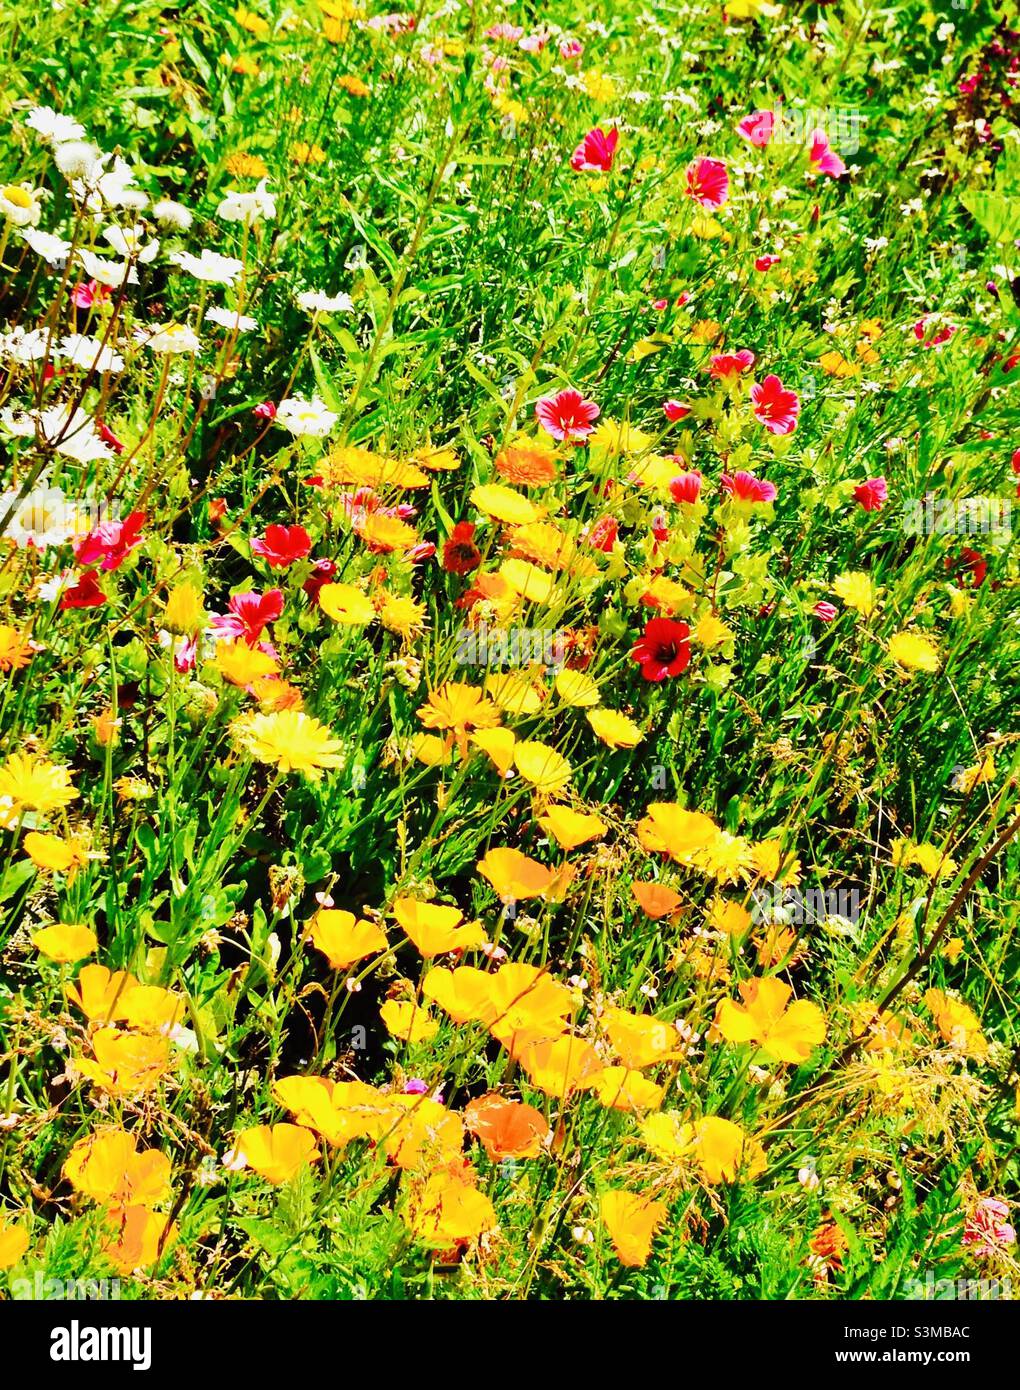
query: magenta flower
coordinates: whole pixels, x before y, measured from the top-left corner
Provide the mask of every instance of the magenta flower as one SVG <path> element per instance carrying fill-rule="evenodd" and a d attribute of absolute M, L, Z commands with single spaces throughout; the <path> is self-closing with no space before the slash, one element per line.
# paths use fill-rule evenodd
<path fill-rule="evenodd" d="M 778 491 L 775 485 L 765 480 L 759 479 L 751 472 L 741 470 L 731 475 L 723 474 L 721 478 L 722 490 L 735 501 L 754 504 L 761 503 L 770 503 L 778 497 Z"/>
<path fill-rule="evenodd" d="M 536 403 L 535 414 L 543 428 L 555 439 L 562 441 L 575 439 L 582 440 L 592 431 L 596 419 L 600 413 L 600 408 L 595 402 L 585 399 L 577 390 L 565 389 L 553 397 L 543 397 Z"/>
<path fill-rule="evenodd" d="M 686 171 L 686 192 L 704 208 L 719 208 L 726 202 L 728 195 L 728 174 L 724 161 L 703 157 L 691 162 Z"/>
<path fill-rule="evenodd" d="M 856 486 L 854 490 L 854 497 L 863 509 L 868 512 L 880 510 L 887 500 L 888 496 L 887 482 L 883 476 L 879 476 Z"/>
<path fill-rule="evenodd" d="M 673 478 L 668 486 L 672 499 L 679 504 L 692 504 L 698 502 L 703 479 L 701 473 L 695 469 L 680 474 Z"/>
<path fill-rule="evenodd" d="M 691 410 L 691 406 L 675 399 L 669 399 L 663 403 L 663 411 L 669 421 L 674 422 L 681 420 L 687 416 Z"/>
<path fill-rule="evenodd" d="M 763 148 L 767 146 L 773 137 L 775 124 L 775 113 L 770 110 L 757 110 L 742 119 L 736 127 L 738 135 L 755 148 Z"/>
<path fill-rule="evenodd" d="M 832 621 L 838 616 L 838 611 L 835 606 L 826 601 L 820 601 L 813 607 L 813 613 L 816 618 L 823 622 L 827 623 Z"/>
<path fill-rule="evenodd" d="M 605 173 L 611 171 L 619 138 L 619 131 L 614 128 L 608 132 L 596 127 L 588 132 L 583 141 L 577 146 L 571 159 L 571 166 L 574 170 L 584 172 Z"/>
<path fill-rule="evenodd" d="M 793 391 L 784 387 L 778 376 L 770 374 L 759 384 L 753 386 L 750 394 L 755 416 L 771 434 L 786 435 L 795 431 L 800 408 L 799 399 Z"/>
<path fill-rule="evenodd" d="M 838 177 L 846 172 L 847 167 L 844 162 L 832 149 L 823 130 L 818 129 L 811 133 L 811 142 L 809 154 L 810 160 L 818 173 L 833 177 Z"/>

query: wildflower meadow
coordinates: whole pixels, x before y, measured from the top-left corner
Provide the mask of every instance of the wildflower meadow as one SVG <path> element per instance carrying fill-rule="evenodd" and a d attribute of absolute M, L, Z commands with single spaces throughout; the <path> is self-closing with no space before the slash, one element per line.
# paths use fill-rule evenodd
<path fill-rule="evenodd" d="M 621 0 L 615 5 L 429 0 L 400 13 L 353 0 L 8 1 L 0 25 L 0 1301 L 76 1296 L 142 1300 L 657 1300 L 854 1302 L 1020 1294 L 1015 1225 L 1019 1194 L 1020 607 L 1020 20 L 1014 0 Z"/>

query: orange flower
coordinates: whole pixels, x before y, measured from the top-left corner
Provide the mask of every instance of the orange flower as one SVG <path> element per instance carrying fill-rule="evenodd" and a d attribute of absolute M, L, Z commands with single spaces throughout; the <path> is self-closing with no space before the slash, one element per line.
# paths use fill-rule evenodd
<path fill-rule="evenodd" d="M 165 1038 L 133 1032 L 122 1032 L 112 1028 L 102 1028 L 91 1038 L 93 1058 L 77 1057 L 75 1063 L 79 1073 L 100 1089 L 114 1096 L 136 1096 L 154 1088 L 170 1066 L 169 1043 Z"/>
<path fill-rule="evenodd" d="M 555 878 L 554 872 L 514 848 L 491 849 L 476 866 L 504 902 L 544 896 Z"/>
<path fill-rule="evenodd" d="M 334 970 L 345 970 L 360 960 L 387 949 L 388 945 L 385 933 L 375 922 L 357 918 L 348 911 L 323 908 L 315 914 L 308 931 L 308 938 L 315 947 L 325 955 Z"/>
<path fill-rule="evenodd" d="M 562 1101 L 567 1099 L 573 1092 L 590 1088 L 594 1077 L 603 1070 L 603 1062 L 589 1043 L 572 1035 L 566 1035 L 555 1038 L 529 1042 L 519 1050 L 518 1056 L 521 1066 L 534 1086 L 548 1095 Z"/>
<path fill-rule="evenodd" d="M 475 687 L 465 683 L 449 681 L 429 695 L 428 701 L 417 710 L 417 717 L 426 728 L 447 730 L 456 737 L 462 758 L 467 755 L 467 736 L 470 731 L 495 727 L 501 720 L 501 714 L 497 706 Z"/>
<path fill-rule="evenodd" d="M 259 1126 L 243 1131 L 238 1135 L 232 1155 L 225 1159 L 227 1166 L 246 1166 L 271 1183 L 277 1185 L 290 1181 L 309 1164 L 318 1161 L 319 1155 L 314 1137 L 308 1130 L 288 1123 L 280 1123 L 272 1126 Z"/>
<path fill-rule="evenodd" d="M 120 1274 L 129 1275 L 154 1263 L 174 1235 L 175 1227 L 169 1224 L 169 1217 L 142 1206 L 132 1206 L 118 1213 L 116 1236 L 103 1245 L 104 1250 Z"/>
<path fill-rule="evenodd" d="M 497 1226 L 495 1212 L 489 1199 L 461 1176 L 441 1171 L 430 1177 L 420 1186 L 414 1187 L 408 1208 L 409 1224 L 415 1235 L 426 1244 L 444 1249 L 467 1243 Z"/>
<path fill-rule="evenodd" d="M 645 914 L 655 920 L 670 915 L 679 909 L 683 901 L 681 895 L 665 885 L 657 882 L 632 882 L 631 889 L 634 898 Z"/>
<path fill-rule="evenodd" d="M 633 1014 L 619 1008 L 611 1008 L 603 1015 L 602 1022 L 616 1053 L 627 1068 L 640 1069 L 665 1060 L 673 1060 L 684 1056 L 679 1037 L 675 1029 L 660 1019 L 644 1015 Z"/>
<path fill-rule="evenodd" d="M 518 486 L 542 486 L 553 482 L 557 475 L 555 451 L 527 439 L 521 439 L 513 442 L 499 452 L 494 461 L 496 472 L 509 483 Z"/>
<path fill-rule="evenodd" d="M 466 1128 L 480 1139 L 489 1158 L 494 1161 L 535 1157 L 540 1153 L 543 1141 L 549 1132 L 548 1124 L 540 1111 L 522 1102 L 507 1100 L 495 1093 L 489 1093 L 472 1101 L 465 1109 L 464 1120 Z"/>
<path fill-rule="evenodd" d="M 75 1190 L 116 1212 L 130 1206 L 152 1207 L 170 1195 L 171 1161 L 156 1148 L 138 1152 L 136 1136 L 122 1130 L 112 1129 L 87 1136 L 73 1146 L 63 1166 L 63 1175 Z"/>

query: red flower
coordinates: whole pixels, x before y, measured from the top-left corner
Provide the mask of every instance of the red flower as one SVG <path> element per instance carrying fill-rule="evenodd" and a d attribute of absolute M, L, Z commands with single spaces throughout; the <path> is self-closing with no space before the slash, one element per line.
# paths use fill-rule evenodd
<path fill-rule="evenodd" d="M 630 653 L 631 658 L 639 663 L 644 680 L 657 682 L 682 673 L 690 662 L 689 626 L 685 623 L 662 617 L 649 620 L 643 634 Z"/>
<path fill-rule="evenodd" d="M 218 635 L 229 640 L 242 640 L 253 647 L 259 644 L 264 627 L 279 618 L 283 612 L 284 596 L 280 589 L 271 589 L 263 595 L 252 592 L 234 594 L 228 602 L 228 615 L 214 617 L 211 625 Z"/>
<path fill-rule="evenodd" d="M 888 491 L 886 479 L 882 476 L 867 480 L 853 489 L 855 499 L 865 511 L 879 511 L 888 499 Z"/>
<path fill-rule="evenodd" d="M 699 497 L 703 479 L 701 473 L 695 469 L 677 475 L 670 481 L 669 488 L 672 499 L 679 504 L 692 504 L 697 502 Z"/>
<path fill-rule="evenodd" d="M 767 254 L 756 258 L 754 262 L 754 267 L 756 271 L 765 272 L 775 265 L 780 263 L 782 257 L 772 254 Z"/>
<path fill-rule="evenodd" d="M 719 208 L 726 202 L 728 195 L 728 175 L 725 163 L 719 160 L 703 157 L 694 161 L 686 170 L 686 192 L 704 208 Z"/>
<path fill-rule="evenodd" d="M 715 354 L 711 356 L 709 371 L 711 376 L 716 379 L 723 380 L 736 377 L 750 369 L 755 364 L 755 354 L 749 350 L 741 350 L 735 353 Z"/>
<path fill-rule="evenodd" d="M 945 560 L 946 567 L 952 574 L 954 578 L 962 578 L 969 573 L 974 588 L 980 587 L 986 578 L 988 567 L 987 562 L 981 553 L 969 547 L 964 547 L 956 558 L 947 556 Z"/>
<path fill-rule="evenodd" d="M 101 561 L 101 568 L 107 572 L 115 571 L 142 541 L 141 531 L 146 519 L 146 513 L 135 510 L 123 521 L 111 521 L 103 522 L 73 546 L 75 557 L 79 564 L 89 566 Z"/>
<path fill-rule="evenodd" d="M 723 474 L 721 478 L 722 490 L 729 496 L 740 502 L 759 503 L 769 503 L 775 500 L 778 494 L 776 486 L 768 481 L 759 479 L 751 472 L 740 470 L 733 475 Z"/>
<path fill-rule="evenodd" d="M 691 410 L 691 406 L 674 399 L 669 399 L 663 403 L 663 411 L 669 421 L 674 422 L 681 420 L 687 416 Z"/>
<path fill-rule="evenodd" d="M 778 376 L 770 374 L 759 384 L 752 386 L 750 394 L 755 416 L 771 434 L 788 435 L 795 430 L 800 408 L 799 400 L 795 392 L 784 387 Z"/>
<path fill-rule="evenodd" d="M 571 166 L 574 170 L 584 172 L 609 172 L 612 167 L 619 138 L 619 131 L 614 128 L 607 132 L 598 127 L 589 131 L 575 150 L 571 159 Z"/>
<path fill-rule="evenodd" d="M 601 410 L 595 402 L 584 399 L 580 392 L 572 389 L 560 391 L 555 397 L 543 397 L 536 403 L 535 414 L 544 429 L 556 440 L 583 439 L 593 430 L 594 422 Z"/>
<path fill-rule="evenodd" d="M 475 531 L 474 523 L 462 521 L 456 524 L 444 545 L 441 562 L 443 569 L 449 573 L 460 575 L 465 575 L 478 568 L 481 563 L 481 554 L 473 539 Z"/>
<path fill-rule="evenodd" d="M 90 568 L 82 574 L 74 586 L 65 590 L 61 597 L 59 606 L 62 611 L 72 609 L 88 608 L 101 606 L 107 602 L 107 598 L 100 588 L 95 570 Z"/>
<path fill-rule="evenodd" d="M 604 516 L 593 525 L 587 537 L 588 544 L 593 548 L 606 553 L 611 552 L 617 540 L 619 528 L 618 522 L 615 517 Z"/>
<path fill-rule="evenodd" d="M 95 423 L 97 431 L 100 437 L 115 453 L 119 455 L 123 453 L 125 449 L 125 445 L 103 421 L 97 419 Z"/>
<path fill-rule="evenodd" d="M 251 549 L 253 553 L 265 559 L 271 568 L 283 569 L 310 554 L 311 540 L 305 528 L 299 525 L 290 526 L 277 524 L 272 524 L 267 527 L 264 538 L 256 538 L 251 541 Z"/>
<path fill-rule="evenodd" d="M 252 413 L 258 418 L 270 420 L 275 418 L 277 411 L 275 403 L 271 401 L 265 401 L 254 407 Z"/>
<path fill-rule="evenodd" d="M 337 566 L 334 561 L 327 559 L 320 559 L 314 563 L 313 571 L 302 586 L 303 591 L 308 595 L 313 604 L 317 604 L 319 592 L 324 585 L 331 582 L 337 573 Z"/>

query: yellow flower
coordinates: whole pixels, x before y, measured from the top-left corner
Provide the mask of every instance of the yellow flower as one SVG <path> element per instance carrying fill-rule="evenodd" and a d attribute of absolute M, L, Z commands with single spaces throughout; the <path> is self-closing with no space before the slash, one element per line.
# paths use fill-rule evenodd
<path fill-rule="evenodd" d="M 406 897 L 397 897 L 393 903 L 393 913 L 404 932 L 423 956 L 428 958 L 451 951 L 484 946 L 487 940 L 480 921 L 464 923 L 461 911 L 454 907 L 419 901 Z"/>
<path fill-rule="evenodd" d="M 651 446 L 652 437 L 635 426 L 619 422 L 604 416 L 597 427 L 588 437 L 589 446 L 610 456 L 643 452 Z"/>
<path fill-rule="evenodd" d="M 648 1116 L 641 1124 L 642 1138 L 652 1152 L 663 1160 L 694 1158 L 700 1166 L 704 1180 L 710 1184 L 752 1179 L 766 1169 L 765 1153 L 758 1141 L 746 1135 L 739 1125 L 718 1116 L 709 1116 L 692 1123 L 682 1123 L 677 1111 Z"/>
<path fill-rule="evenodd" d="M 607 825 L 595 815 L 582 813 L 560 805 L 551 805 L 538 819 L 540 826 L 549 835 L 567 852 L 593 839 L 601 839 L 606 833 Z"/>
<path fill-rule="evenodd" d="M 387 949 L 388 943 L 385 933 L 378 924 L 364 919 L 356 919 L 353 913 L 342 910 L 322 908 L 316 913 L 309 927 L 308 938 L 316 948 L 324 954 L 333 970 L 345 970 L 360 960 Z"/>
<path fill-rule="evenodd" d="M 691 632 L 691 640 L 709 650 L 733 641 L 735 635 L 729 627 L 710 612 L 706 612 L 697 622 Z"/>
<path fill-rule="evenodd" d="M 600 740 L 611 748 L 632 748 L 644 739 L 644 734 L 635 722 L 619 712 L 603 708 L 586 711 L 586 717 L 593 731 Z"/>
<path fill-rule="evenodd" d="M 333 737 L 330 730 L 313 717 L 298 711 L 287 709 L 269 713 L 250 714 L 236 721 L 233 727 L 240 743 L 256 760 L 275 766 L 282 773 L 297 771 L 305 774 L 312 780 L 319 780 L 323 769 L 338 768 L 342 763 L 342 743 Z"/>
<path fill-rule="evenodd" d="M 413 598 L 392 594 L 385 594 L 379 614 L 382 625 L 386 630 L 395 633 L 406 640 L 420 633 L 424 628 L 427 609 L 426 604 L 417 602 Z"/>
<path fill-rule="evenodd" d="M 518 558 L 511 558 L 503 561 L 498 572 L 499 576 L 519 598 L 527 602 L 548 605 L 557 594 L 553 577 L 529 561 Z"/>
<path fill-rule="evenodd" d="M 432 1175 L 423 1184 L 414 1186 L 408 1207 L 409 1224 L 414 1234 L 426 1244 L 444 1249 L 476 1239 L 485 1232 L 495 1229 L 497 1222 L 492 1202 L 459 1174 L 444 1171 Z"/>
<path fill-rule="evenodd" d="M 271 31 L 271 26 L 266 20 L 254 12 L 244 8 L 239 8 L 234 13 L 234 17 L 239 26 L 252 34 L 256 37 L 262 39 L 267 38 Z"/>
<path fill-rule="evenodd" d="M 567 1034 L 557 1037 L 535 1039 L 518 1048 L 517 1053 L 522 1067 L 535 1087 L 551 1097 L 564 1101 L 575 1091 L 589 1089 L 594 1078 L 604 1070 L 602 1061 L 591 1045 L 583 1039 Z"/>
<path fill-rule="evenodd" d="M 653 1239 L 669 1213 L 665 1203 L 615 1188 L 602 1194 L 599 1206 L 601 1220 L 608 1231 L 616 1253 L 622 1264 L 628 1267 L 642 1267 L 649 1259 Z"/>
<path fill-rule="evenodd" d="M 336 85 L 350 95 L 359 98 L 364 98 L 370 95 L 370 89 L 360 78 L 352 74 L 343 74 L 338 79 Z"/>
<path fill-rule="evenodd" d="M 938 650 L 932 642 L 919 634 L 911 632 L 899 632 L 890 639 L 888 651 L 891 659 L 909 670 L 919 670 L 932 673 L 938 670 L 939 660 Z"/>
<path fill-rule="evenodd" d="M 432 767 L 448 765 L 452 760 L 452 751 L 444 740 L 435 735 L 427 734 L 420 734 L 412 739 L 409 746 L 410 755 L 427 766 Z"/>
<path fill-rule="evenodd" d="M 467 731 L 494 727 L 500 723 L 500 710 L 478 688 L 465 683 L 449 681 L 430 694 L 428 701 L 417 710 L 417 717 L 426 728 L 450 730 L 466 742 Z"/>
<path fill-rule="evenodd" d="M 150 1207 L 166 1199 L 171 1191 L 171 1161 L 156 1148 L 138 1152 L 136 1136 L 122 1130 L 110 1129 L 87 1136 L 73 1146 L 63 1166 L 63 1175 L 77 1192 L 116 1211 L 132 1206 Z"/>
<path fill-rule="evenodd" d="M 412 1001 L 396 1000 L 386 1001 L 380 1009 L 380 1017 L 390 1033 L 399 1039 L 412 1044 L 431 1039 L 438 1030 L 439 1024 L 429 1017 L 426 1011 Z"/>
<path fill-rule="evenodd" d="M 94 953 L 98 948 L 98 941 L 94 932 L 86 926 L 74 924 L 57 924 L 35 931 L 32 935 L 33 943 L 42 954 L 60 963 L 73 963 Z"/>
<path fill-rule="evenodd" d="M 689 866 L 693 865 L 697 854 L 714 845 L 721 833 L 711 818 L 704 813 L 687 811 L 676 803 L 656 802 L 647 806 L 647 816 L 640 821 L 636 828 L 639 841 L 645 849 L 656 852 L 665 851 L 677 862 Z"/>
<path fill-rule="evenodd" d="M 259 179 L 268 177 L 270 173 L 269 167 L 260 156 L 241 151 L 233 153 L 226 158 L 225 165 L 226 171 L 236 178 L 243 178 Z"/>
<path fill-rule="evenodd" d="M 928 878 L 944 880 L 954 878 L 958 868 L 957 862 L 940 847 L 929 844 L 917 844 L 908 838 L 902 836 L 891 844 L 891 861 L 894 867 L 919 867 Z"/>
<path fill-rule="evenodd" d="M 623 1066 L 610 1066 L 595 1074 L 591 1079 L 591 1087 L 603 1106 L 629 1113 L 658 1109 L 665 1093 L 664 1088 L 646 1079 L 640 1071 Z"/>
<path fill-rule="evenodd" d="M 167 1216 L 137 1205 L 126 1208 L 119 1214 L 116 1235 L 103 1245 L 103 1250 L 120 1274 L 129 1275 L 152 1264 L 167 1247 L 175 1230 Z"/>
<path fill-rule="evenodd" d="M 351 626 L 363 626 L 374 621 L 376 617 L 376 611 L 370 599 L 355 586 L 347 583 L 331 583 L 323 586 L 319 592 L 319 604 L 328 617 L 341 624 Z"/>
<path fill-rule="evenodd" d="M 569 784 L 572 773 L 570 762 L 554 749 L 538 741 L 521 741 L 516 744 L 514 755 L 515 764 L 519 774 L 541 794 L 554 794 L 561 791 Z"/>
<path fill-rule="evenodd" d="M 996 772 L 994 757 L 991 752 L 987 752 L 980 762 L 960 770 L 956 775 L 953 783 L 954 789 L 968 796 L 977 786 L 987 784 L 993 780 Z"/>
<path fill-rule="evenodd" d="M 848 378 L 859 374 L 860 370 L 859 366 L 847 360 L 840 352 L 833 350 L 822 354 L 819 358 L 819 364 L 825 373 L 836 378 Z"/>
<path fill-rule="evenodd" d="M 943 1038 L 954 1050 L 981 1061 L 988 1053 L 988 1044 L 981 1030 L 980 1022 L 972 1009 L 961 1001 L 952 997 L 940 990 L 932 988 L 927 991 L 924 997 L 926 1006 L 932 1014 Z"/>
<path fill-rule="evenodd" d="M 353 530 L 372 550 L 385 553 L 397 550 L 409 550 L 418 543 L 418 534 L 414 527 L 396 517 L 391 517 L 379 512 L 374 512 L 355 522 Z"/>
<path fill-rule="evenodd" d="M 10 1268 L 18 1263 L 29 1246 L 29 1233 L 24 1227 L 11 1224 L 0 1218 L 0 1270 Z"/>
<path fill-rule="evenodd" d="M 504 674 L 491 674 L 485 678 L 485 689 L 499 707 L 508 714 L 523 716 L 535 714 L 540 710 L 546 694 L 545 689 L 529 676 L 513 672 Z"/>
<path fill-rule="evenodd" d="M 256 681 L 276 674 L 279 670 L 278 663 L 266 653 L 242 641 L 218 642 L 212 664 L 226 681 L 240 687 L 247 687 Z"/>
<path fill-rule="evenodd" d="M 243 1164 L 274 1185 L 282 1184 L 290 1181 L 309 1164 L 318 1161 L 320 1157 L 314 1136 L 306 1129 L 287 1123 L 280 1123 L 270 1126 L 257 1126 L 238 1133 L 232 1154 L 226 1161 L 228 1166 Z"/>
<path fill-rule="evenodd" d="M 28 664 L 33 654 L 32 643 L 13 627 L 7 624 L 0 624 L 0 671 L 8 672 L 22 668 Z"/>
<path fill-rule="evenodd" d="M 206 624 L 206 615 L 204 609 L 202 591 L 190 582 L 185 581 L 171 588 L 168 594 L 163 617 L 163 623 L 166 629 L 174 634 L 192 636 L 198 633 Z"/>
<path fill-rule="evenodd" d="M 554 872 L 516 849 L 506 848 L 490 849 L 477 865 L 478 870 L 493 887 L 502 900 L 509 901 L 544 896 L 554 881 Z"/>
<path fill-rule="evenodd" d="M 470 492 L 470 499 L 477 509 L 489 516 L 507 524 L 519 526 L 538 521 L 544 514 L 544 509 L 531 502 L 527 497 L 501 484 L 478 485 Z"/>
<path fill-rule="evenodd" d="M 678 1032 L 669 1024 L 652 1016 L 631 1013 L 621 1008 L 613 1007 L 605 1011 L 601 1021 L 616 1054 L 627 1069 L 639 1070 L 665 1060 L 674 1060 L 684 1056 Z"/>
<path fill-rule="evenodd" d="M 875 609 L 876 599 L 874 588 L 869 575 L 860 570 L 839 575 L 834 581 L 833 592 L 849 607 L 860 613 L 865 618 L 869 617 Z"/>
<path fill-rule="evenodd" d="M 327 157 L 326 151 L 320 146 L 302 141 L 295 141 L 291 148 L 291 158 L 293 162 L 303 165 L 324 163 Z"/>
<path fill-rule="evenodd" d="M 719 931 L 738 940 L 748 932 L 752 924 L 752 918 L 750 912 L 735 900 L 722 898 L 717 896 L 712 902 L 706 916 L 707 924 L 712 930 Z"/>
<path fill-rule="evenodd" d="M 743 1002 L 739 1004 L 727 998 L 719 1002 L 713 1028 L 728 1041 L 738 1043 L 755 1042 L 769 1058 L 781 1062 L 799 1063 L 807 1060 L 813 1049 L 824 1041 L 826 1034 L 825 1016 L 817 1005 L 805 1000 L 789 1003 L 792 989 L 780 980 L 769 977 L 740 982 L 739 989 Z"/>
<path fill-rule="evenodd" d="M 580 671 L 565 668 L 558 671 L 554 682 L 556 691 L 563 703 L 572 707 L 594 707 L 600 703 L 600 694 L 597 682 L 590 676 Z"/>
<path fill-rule="evenodd" d="M 470 735 L 469 742 L 487 755 L 501 774 L 505 776 L 513 765 L 516 738 L 511 730 L 501 727 L 497 727 L 478 731 Z"/>
<path fill-rule="evenodd" d="M 38 869 L 66 873 L 70 883 L 79 869 L 89 861 L 85 843 L 75 837 L 62 838 L 57 835 L 30 830 L 24 837 L 23 847 Z"/>
<path fill-rule="evenodd" d="M 102 1028 L 91 1036 L 93 1058 L 79 1057 L 74 1061 L 78 1072 L 100 1089 L 114 1096 L 135 1096 L 152 1089 L 170 1065 L 169 1042 L 163 1037 L 133 1032 L 122 1032 L 112 1028 Z"/>
<path fill-rule="evenodd" d="M 78 797 L 79 793 L 73 786 L 67 768 L 53 764 L 36 753 L 12 754 L 0 769 L 0 803 L 6 803 L 14 813 L 6 818 L 11 822 L 24 810 L 32 810 L 44 813 L 59 809 Z"/>

